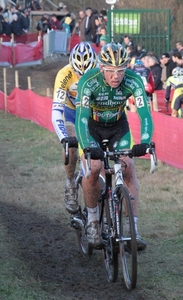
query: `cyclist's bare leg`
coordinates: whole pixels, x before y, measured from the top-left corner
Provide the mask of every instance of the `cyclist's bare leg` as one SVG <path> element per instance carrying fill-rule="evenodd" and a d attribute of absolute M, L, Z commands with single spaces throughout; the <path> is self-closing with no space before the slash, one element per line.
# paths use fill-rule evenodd
<path fill-rule="evenodd" d="M 102 162 L 99 160 L 91 160 L 91 173 L 89 177 L 90 178 L 83 177 L 82 182 L 82 186 L 83 192 L 85 199 L 88 212 L 88 218 L 86 228 L 85 226 L 86 234 L 87 238 L 90 243 L 97 245 L 101 243 L 100 231 L 99 224 L 99 214 L 98 207 L 97 203 L 101 192 L 99 181 L 99 177 L 100 171 L 102 167 Z M 86 161 L 83 154 L 81 158 L 86 170 Z"/>
<path fill-rule="evenodd" d="M 78 149 L 74 148 L 69 148 L 69 164 L 65 166 L 65 168 L 66 174 L 68 179 L 72 179 L 74 178 L 75 168 L 76 170 L 76 165 L 78 157 Z M 70 123 L 66 123 L 66 128 L 68 136 L 76 136 L 76 134 L 74 124 Z M 63 158 L 65 155 L 65 151 L 63 151 Z"/>
<path fill-rule="evenodd" d="M 74 176 L 78 157 L 78 149 L 76 148 L 69 148 L 69 161 L 68 165 L 65 166 L 65 170 L 67 178 L 66 180 L 65 197 L 65 205 L 68 212 L 72 213 L 76 213 L 78 210 L 78 209 L 77 188 L 76 188 Z M 70 123 L 66 124 L 66 129 L 69 137 L 70 136 L 76 136 L 76 134 L 74 124 Z M 65 156 L 65 151 L 63 149 L 63 160 Z"/>
<path fill-rule="evenodd" d="M 102 168 L 102 162 L 99 160 L 91 160 L 91 173 L 89 177 L 89 178 L 84 177 L 82 187 L 84 195 L 86 202 L 87 207 L 92 208 L 96 207 L 97 206 L 97 202 L 99 198 L 100 194 L 99 176 L 101 168 Z M 81 158 L 84 165 L 86 168 L 86 161 L 84 157 L 84 155 L 83 154 Z"/>
<path fill-rule="evenodd" d="M 171 116 L 174 117 L 178 117 L 178 111 L 174 109 L 172 109 L 172 113 Z"/>

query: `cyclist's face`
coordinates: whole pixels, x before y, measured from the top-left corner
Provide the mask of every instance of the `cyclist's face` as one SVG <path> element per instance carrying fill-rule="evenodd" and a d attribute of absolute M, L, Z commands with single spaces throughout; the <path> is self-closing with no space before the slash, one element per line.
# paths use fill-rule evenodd
<path fill-rule="evenodd" d="M 126 68 L 118 67 L 109 66 L 105 65 L 101 65 L 100 68 L 104 76 L 106 83 L 113 88 L 117 88 L 121 82 L 123 80 Z"/>

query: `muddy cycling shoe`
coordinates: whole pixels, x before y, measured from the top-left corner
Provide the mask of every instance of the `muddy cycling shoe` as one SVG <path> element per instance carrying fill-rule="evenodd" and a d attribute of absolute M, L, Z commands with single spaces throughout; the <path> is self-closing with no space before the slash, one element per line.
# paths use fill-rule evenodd
<path fill-rule="evenodd" d="M 97 246 L 102 244 L 101 236 L 100 231 L 99 222 L 97 221 L 93 221 L 86 225 L 85 229 L 85 233 L 88 241 L 90 243 L 94 246 Z"/>
<path fill-rule="evenodd" d="M 72 214 L 76 214 L 79 210 L 78 197 L 78 193 L 77 186 L 74 184 L 71 185 L 71 184 L 67 181 L 65 189 L 65 206 L 67 211 Z"/>
<path fill-rule="evenodd" d="M 146 249 L 147 245 L 146 243 L 139 234 L 136 234 L 136 241 L 137 247 L 137 251 L 142 251 Z M 126 245 L 125 250 L 130 253 L 131 251 L 131 245 L 130 241 L 127 241 Z M 130 234 L 126 235 L 129 236 L 130 236 Z"/>
<path fill-rule="evenodd" d="M 146 243 L 138 233 L 136 236 L 137 250 L 138 251 L 142 251 L 146 249 L 147 245 Z"/>

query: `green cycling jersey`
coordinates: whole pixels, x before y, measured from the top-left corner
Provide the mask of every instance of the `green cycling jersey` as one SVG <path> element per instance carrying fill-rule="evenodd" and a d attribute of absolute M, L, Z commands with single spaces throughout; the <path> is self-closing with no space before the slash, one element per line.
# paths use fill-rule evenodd
<path fill-rule="evenodd" d="M 85 74 L 82 77 L 79 81 L 78 86 L 76 104 L 76 131 L 79 143 L 82 149 L 92 146 L 92 139 L 89 133 L 88 122 L 90 118 L 104 125 L 106 131 L 108 125 L 113 124 L 119 120 L 125 114 L 126 108 L 126 100 L 132 95 L 134 98 L 138 116 L 139 116 L 141 124 L 141 143 L 150 143 L 153 132 L 153 123 L 148 103 L 148 99 L 145 92 L 143 83 L 141 78 L 130 69 L 126 70 L 123 80 L 117 88 L 110 87 L 105 81 L 103 74 L 98 67 L 94 69 L 90 70 Z"/>

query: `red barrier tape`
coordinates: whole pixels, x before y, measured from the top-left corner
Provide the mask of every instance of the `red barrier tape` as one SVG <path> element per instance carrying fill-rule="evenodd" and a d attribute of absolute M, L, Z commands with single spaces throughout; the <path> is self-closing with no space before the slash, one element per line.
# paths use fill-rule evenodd
<path fill-rule="evenodd" d="M 165 114 L 157 112 L 153 112 L 152 115 L 154 124 L 154 128 L 153 141 L 155 142 L 156 146 L 157 155 L 158 159 L 170 165 L 183 170 L 183 148 L 182 137 L 183 119 L 178 118 L 174 118 Z M 36 94 L 30 90 L 21 90 L 17 88 L 14 88 L 10 95 L 7 98 L 7 108 L 8 112 L 24 119 L 31 120 L 50 131 L 55 132 L 51 121 L 52 99 L 45 97 L 40 96 Z M 128 118 L 131 130 L 134 137 L 135 142 L 138 143 L 140 142 L 140 122 L 137 114 L 132 112 L 128 112 Z M 0 90 L 0 109 L 3 110 L 5 109 L 4 100 L 4 95 Z"/>
<path fill-rule="evenodd" d="M 21 63 L 27 64 L 28 62 L 40 60 L 43 58 L 43 42 L 41 39 L 38 43 L 38 41 L 27 44 L 13 44 L 13 47 L 10 43 L 4 44 L 0 44 L 0 63 L 11 64 L 9 65 L 15 66 Z"/>

